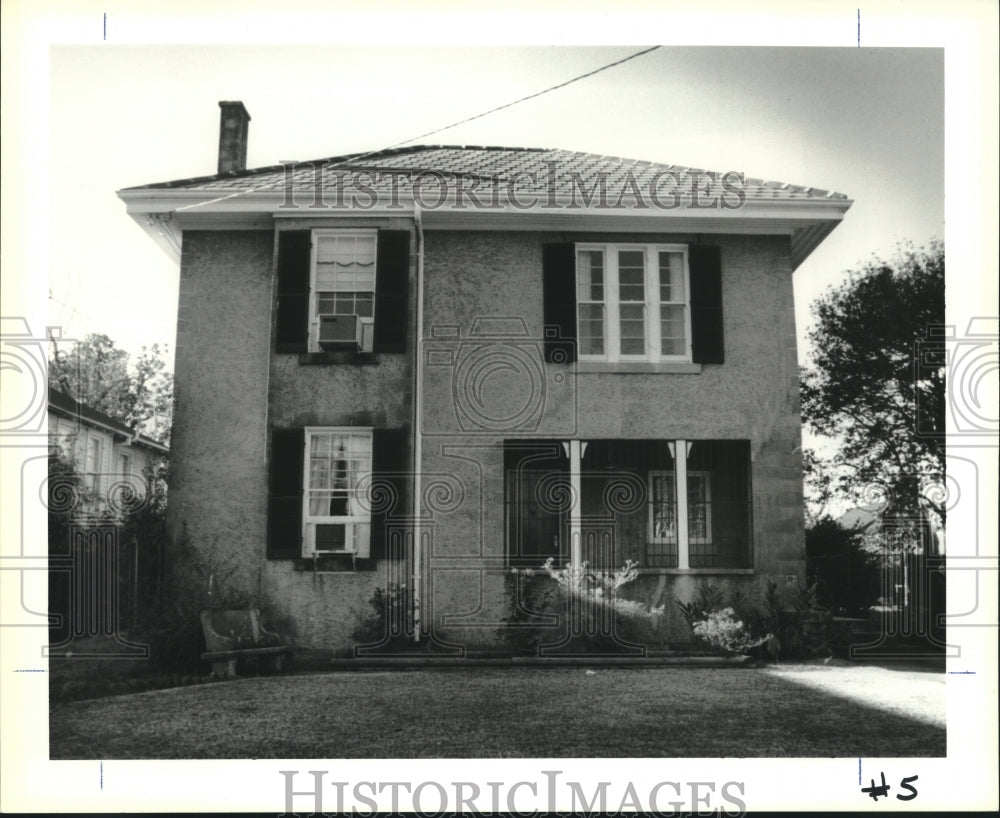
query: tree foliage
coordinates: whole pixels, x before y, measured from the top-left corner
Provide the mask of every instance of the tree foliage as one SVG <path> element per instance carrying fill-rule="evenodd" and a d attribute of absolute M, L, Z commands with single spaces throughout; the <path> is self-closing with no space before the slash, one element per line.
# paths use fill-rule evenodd
<path fill-rule="evenodd" d="M 165 361 L 167 350 L 156 344 L 142 350 L 134 359 L 127 351 L 117 348 L 113 340 L 104 334 L 89 334 L 69 350 L 54 349 L 49 365 L 49 387 L 64 392 L 82 403 L 150 436 L 165 444 L 169 436 L 173 397 L 173 380 Z"/>
<path fill-rule="evenodd" d="M 945 324 L 945 266 L 943 245 L 935 240 L 927 248 L 902 247 L 896 258 L 888 262 L 876 258 L 850 273 L 847 282 L 828 291 L 812 305 L 817 327 L 809 334 L 813 349 L 810 366 L 803 369 L 801 387 L 803 419 L 814 433 L 835 439 L 840 447 L 826 462 L 811 454 L 807 459 L 807 481 L 849 497 L 884 492 L 884 510 L 897 514 L 912 514 L 921 506 L 931 507 L 944 520 L 944 509 L 935 496 L 929 496 L 927 485 L 942 482 L 945 466 L 945 374 L 943 358 L 919 354 L 934 346 L 932 328 Z"/>
<path fill-rule="evenodd" d="M 808 582 L 815 586 L 820 602 L 834 613 L 852 616 L 864 616 L 878 599 L 881 589 L 880 554 L 866 548 L 862 531 L 845 527 L 829 517 L 823 517 L 806 529 L 806 557 Z"/>

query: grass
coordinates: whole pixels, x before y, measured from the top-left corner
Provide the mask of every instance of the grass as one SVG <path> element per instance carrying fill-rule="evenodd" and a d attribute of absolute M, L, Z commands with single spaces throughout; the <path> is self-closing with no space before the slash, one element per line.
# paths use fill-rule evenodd
<path fill-rule="evenodd" d="M 868 667 L 781 666 L 777 668 L 580 668 L 514 667 L 323 673 L 241 679 L 83 701 L 54 702 L 50 708 L 50 755 L 52 759 L 281 758 L 690 757 L 943 757 L 947 753 L 944 714 L 944 675 Z"/>

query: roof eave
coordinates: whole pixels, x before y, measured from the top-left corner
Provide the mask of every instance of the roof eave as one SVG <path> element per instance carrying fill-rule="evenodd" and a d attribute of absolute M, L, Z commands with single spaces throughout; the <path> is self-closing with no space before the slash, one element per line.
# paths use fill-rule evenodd
<path fill-rule="evenodd" d="M 792 241 L 792 267 L 797 268 L 845 216 L 853 201 L 842 197 L 811 197 L 796 199 L 748 199 L 738 208 L 614 208 L 580 207 L 574 203 L 557 201 L 528 208 L 506 206 L 477 209 L 446 201 L 439 207 L 421 210 L 426 229 L 477 230 L 624 230 L 645 232 L 740 233 L 789 235 Z M 131 217 L 179 264 L 182 232 L 186 229 L 219 229 L 224 228 L 271 229 L 276 218 L 327 218 L 359 215 L 357 210 L 345 205 L 320 208 L 306 203 L 289 205 L 284 191 L 225 192 L 200 190 L 134 188 L 117 192 Z M 362 216 L 411 217 L 418 208 L 413 199 L 401 193 L 392 203 L 381 209 L 365 209 Z"/>

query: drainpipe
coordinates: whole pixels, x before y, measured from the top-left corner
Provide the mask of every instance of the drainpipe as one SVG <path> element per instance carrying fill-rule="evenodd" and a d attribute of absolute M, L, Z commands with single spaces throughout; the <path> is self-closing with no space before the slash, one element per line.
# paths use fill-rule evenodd
<path fill-rule="evenodd" d="M 419 642 L 421 630 L 422 576 L 422 454 L 423 368 L 421 343 L 423 334 L 424 238 L 420 206 L 414 203 L 414 219 L 417 236 L 417 245 L 415 343 L 415 371 L 413 405 L 413 495 L 413 568 L 412 583 L 414 640 Z"/>

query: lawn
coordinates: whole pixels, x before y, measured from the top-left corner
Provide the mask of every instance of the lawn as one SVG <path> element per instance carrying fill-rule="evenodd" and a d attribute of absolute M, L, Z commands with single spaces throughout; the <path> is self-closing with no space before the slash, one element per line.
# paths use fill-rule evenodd
<path fill-rule="evenodd" d="M 90 700 L 52 703 L 50 711 L 50 755 L 52 759 L 281 758 L 686 757 L 943 757 L 946 753 L 944 674 L 868 667 L 782 666 L 767 668 L 561 668 L 531 667 L 357 671 L 249 678 Z"/>

